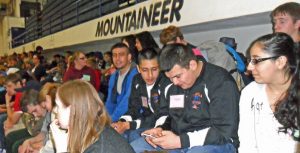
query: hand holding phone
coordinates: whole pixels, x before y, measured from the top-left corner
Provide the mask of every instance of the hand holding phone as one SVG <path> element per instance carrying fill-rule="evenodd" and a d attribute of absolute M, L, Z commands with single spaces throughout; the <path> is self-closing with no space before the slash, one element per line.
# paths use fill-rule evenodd
<path fill-rule="evenodd" d="M 141 135 L 145 137 L 156 138 L 156 137 L 150 134 L 142 133 Z"/>

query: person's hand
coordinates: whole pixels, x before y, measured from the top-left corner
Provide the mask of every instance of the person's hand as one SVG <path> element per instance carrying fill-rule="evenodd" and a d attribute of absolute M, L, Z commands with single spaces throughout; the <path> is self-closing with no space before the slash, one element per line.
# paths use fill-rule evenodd
<path fill-rule="evenodd" d="M 181 148 L 181 144 L 180 137 L 172 132 L 170 131 L 162 131 L 162 136 L 157 138 L 152 139 L 151 141 L 155 144 L 159 146 L 164 149 L 174 149 Z"/>
<path fill-rule="evenodd" d="M 30 141 L 29 140 L 25 140 L 21 146 L 19 146 L 18 151 L 18 153 L 29 153 L 33 151 L 33 149 L 30 144 Z"/>
<path fill-rule="evenodd" d="M 145 134 L 152 135 L 153 137 L 145 137 L 145 139 L 149 144 L 155 148 L 157 147 L 157 144 L 153 142 L 153 139 L 154 139 L 158 138 L 162 136 L 162 129 L 160 128 L 152 128 L 154 129 L 150 129 L 143 132 L 142 135 Z M 156 138 L 153 138 L 154 136 Z"/>
<path fill-rule="evenodd" d="M 127 130 L 130 128 L 129 122 L 124 122 L 118 121 L 120 122 L 112 123 L 112 127 L 120 134 L 122 134 Z"/>
<path fill-rule="evenodd" d="M 50 127 L 54 141 L 56 150 L 58 152 L 67 152 L 68 142 L 68 133 L 65 131 L 60 129 L 58 125 L 58 121 L 56 118 L 50 125 Z"/>
<path fill-rule="evenodd" d="M 11 103 L 12 96 L 7 93 L 5 95 L 6 106 L 8 106 L 6 107 L 10 106 L 10 101 Z"/>
<path fill-rule="evenodd" d="M 111 122 L 111 127 L 116 130 L 118 128 L 116 123 L 118 122 L 113 122 L 112 124 Z"/>

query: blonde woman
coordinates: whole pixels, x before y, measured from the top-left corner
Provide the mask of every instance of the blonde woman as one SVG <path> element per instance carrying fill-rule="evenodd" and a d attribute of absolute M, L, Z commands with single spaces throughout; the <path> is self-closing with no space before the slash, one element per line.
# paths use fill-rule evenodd
<path fill-rule="evenodd" d="M 70 65 L 66 72 L 64 74 L 63 78 L 63 82 L 69 81 L 70 80 L 81 79 L 87 81 L 89 81 L 96 89 L 96 82 L 95 77 L 96 77 L 95 73 L 92 68 L 87 67 L 87 59 L 84 53 L 82 52 L 76 52 L 73 54 L 74 62 L 71 62 L 75 65 Z"/>
<path fill-rule="evenodd" d="M 102 102 L 99 97 L 94 87 L 89 83 L 85 81 L 81 80 L 73 80 L 67 82 L 61 86 L 58 90 L 56 98 L 56 102 L 58 110 L 58 124 L 55 122 L 51 124 L 51 129 L 57 130 L 57 125 L 59 125 L 61 129 L 65 129 L 68 131 L 67 146 L 67 151 L 73 153 L 87 152 L 100 153 L 110 153 L 121 152 L 132 153 L 134 152 L 131 147 L 122 136 L 118 134 L 115 130 L 110 127 L 111 122 Z M 57 139 L 54 137 L 55 141 Z M 56 149 L 60 150 L 59 148 Z"/>
<path fill-rule="evenodd" d="M 54 83 L 46 83 L 42 88 L 40 92 L 39 93 L 38 101 L 40 106 L 47 110 L 46 116 L 40 133 L 36 136 L 26 140 L 23 143 L 19 148 L 18 151 L 19 153 L 34 152 L 50 153 L 54 153 L 54 149 L 51 138 L 52 138 L 48 127 L 51 122 L 54 118 L 54 115 L 52 111 L 55 106 L 55 99 L 57 88 L 58 88 L 60 84 Z"/>

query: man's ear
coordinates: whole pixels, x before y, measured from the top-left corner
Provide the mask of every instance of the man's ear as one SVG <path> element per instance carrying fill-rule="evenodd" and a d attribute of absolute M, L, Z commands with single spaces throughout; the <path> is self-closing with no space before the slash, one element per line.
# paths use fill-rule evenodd
<path fill-rule="evenodd" d="M 194 60 L 191 60 L 189 63 L 189 68 L 192 70 L 196 70 L 198 65 L 198 62 Z"/>
<path fill-rule="evenodd" d="M 298 28 L 298 32 L 300 35 L 300 19 L 298 20 L 297 20 L 295 24 Z"/>
<path fill-rule="evenodd" d="M 138 65 L 136 66 L 139 73 L 141 73 L 140 67 Z"/>
<path fill-rule="evenodd" d="M 176 41 L 174 42 L 178 43 L 181 43 L 181 41 L 180 37 L 176 37 Z"/>
<path fill-rule="evenodd" d="M 128 55 L 128 60 L 131 64 L 132 60 L 132 54 L 130 52 Z"/>

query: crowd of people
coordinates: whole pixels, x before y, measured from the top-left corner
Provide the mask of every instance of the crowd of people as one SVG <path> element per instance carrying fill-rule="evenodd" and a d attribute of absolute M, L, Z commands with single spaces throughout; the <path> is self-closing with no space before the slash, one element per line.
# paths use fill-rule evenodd
<path fill-rule="evenodd" d="M 63 55 L 59 54 L 53 55 L 53 61 L 49 63 L 43 55 L 42 48 L 38 47 L 36 51 L 32 52 L 12 55 L 0 58 L 0 152 L 15 153 L 52 153 L 56 152 L 85 153 L 135 153 L 149 152 L 194 153 L 253 153 L 266 152 L 279 153 L 286 152 L 293 153 L 300 152 L 299 144 L 300 138 L 300 44 L 300 3 L 291 2 L 280 5 L 271 12 L 274 33 L 261 36 L 249 44 L 247 70 L 243 75 L 255 79 L 242 89 L 238 87 L 237 82 L 227 70 L 210 62 L 203 51 L 185 40 L 180 28 L 172 25 L 163 29 L 160 35 L 161 49 L 155 41 L 150 32 L 145 31 L 138 34 L 125 36 L 108 51 L 103 54 L 99 52 L 86 53 L 79 51 L 72 52 L 68 51 Z"/>

